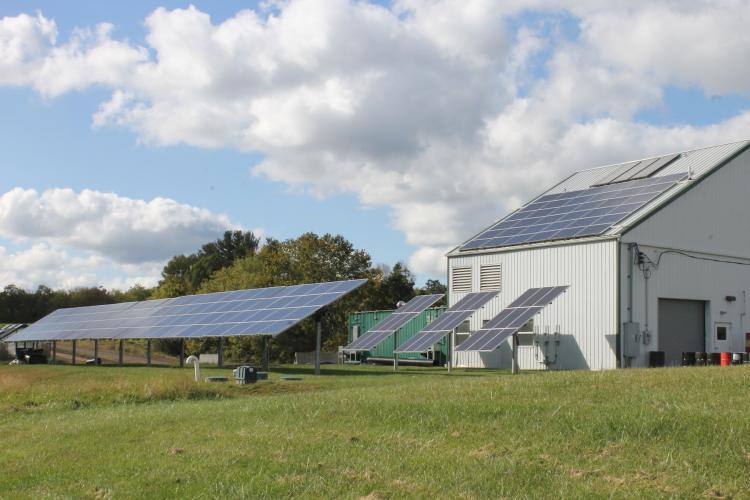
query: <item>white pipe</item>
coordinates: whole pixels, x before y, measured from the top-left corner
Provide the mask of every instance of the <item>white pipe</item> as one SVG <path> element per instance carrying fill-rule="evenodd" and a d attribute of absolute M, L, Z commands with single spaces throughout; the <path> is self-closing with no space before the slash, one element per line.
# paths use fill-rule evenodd
<path fill-rule="evenodd" d="M 192 362 L 194 366 L 195 372 L 195 379 L 196 383 L 199 383 L 201 379 L 200 372 L 200 363 L 199 358 L 193 355 L 191 355 L 186 359 L 186 363 L 188 364 Z"/>

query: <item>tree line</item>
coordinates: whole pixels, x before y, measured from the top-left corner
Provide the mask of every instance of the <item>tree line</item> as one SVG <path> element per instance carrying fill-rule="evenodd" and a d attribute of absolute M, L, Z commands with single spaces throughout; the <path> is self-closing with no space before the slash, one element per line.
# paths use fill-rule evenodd
<path fill-rule="evenodd" d="M 227 231 L 221 238 L 205 244 L 193 254 L 173 256 L 164 267 L 158 285 L 151 289 L 136 286 L 126 291 L 108 290 L 101 287 L 78 288 L 71 290 L 54 290 L 42 285 L 32 292 L 9 284 L 0 293 L 0 323 L 31 323 L 59 308 L 103 304 L 252 288 L 366 278 L 367 282 L 363 287 L 327 307 L 323 320 L 323 348 L 333 350 L 347 341 L 348 315 L 352 311 L 393 309 L 400 300 L 407 301 L 421 293 L 445 293 L 445 285 L 436 280 L 428 280 L 424 287 L 416 287 L 414 276 L 404 264 L 397 263 L 391 267 L 374 266 L 368 252 L 357 248 L 341 235 L 306 233 L 296 238 L 281 241 L 270 237 L 263 246 L 259 238 L 250 231 Z M 313 350 L 315 340 L 313 319 L 307 319 L 269 342 L 270 358 L 282 362 L 292 361 L 294 352 Z M 249 336 L 229 338 L 225 344 L 225 353 L 229 359 L 256 360 L 260 357 L 261 339 Z M 188 340 L 187 347 L 190 352 L 210 352 L 216 348 L 218 339 Z M 174 354 L 179 350 L 179 341 L 164 340 L 157 343 L 156 348 Z"/>

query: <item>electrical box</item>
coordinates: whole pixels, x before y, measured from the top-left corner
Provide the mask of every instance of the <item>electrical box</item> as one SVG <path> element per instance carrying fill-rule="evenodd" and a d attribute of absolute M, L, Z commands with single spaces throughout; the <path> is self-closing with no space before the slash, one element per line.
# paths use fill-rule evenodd
<path fill-rule="evenodd" d="M 640 324 L 637 322 L 625 322 L 623 325 L 623 344 L 624 356 L 632 358 L 640 356 Z"/>

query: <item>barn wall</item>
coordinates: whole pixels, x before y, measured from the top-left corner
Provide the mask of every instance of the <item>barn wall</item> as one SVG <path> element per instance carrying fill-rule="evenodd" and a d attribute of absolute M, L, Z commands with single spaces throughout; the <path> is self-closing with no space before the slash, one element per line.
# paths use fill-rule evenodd
<path fill-rule="evenodd" d="M 479 291 L 480 265 L 502 264 L 502 288 L 498 296 L 471 318 L 471 330 L 475 331 L 481 327 L 483 320 L 489 320 L 528 288 L 569 284 L 570 289 L 558 298 L 535 318 L 535 327 L 541 333 L 559 331 L 560 339 L 556 363 L 549 368 L 556 369 L 607 369 L 616 367 L 617 311 L 617 240 L 596 241 L 463 256 L 450 256 L 448 263 L 450 278 L 453 267 L 472 267 L 472 291 Z M 491 353 L 453 353 L 457 367 L 509 368 L 511 360 L 510 341 Z M 520 347 L 519 352 L 519 363 L 522 369 L 545 369 L 544 364 L 538 361 L 539 351 L 537 347 Z M 451 282 L 449 298 L 451 305 L 461 299 L 466 293 L 456 293 Z M 555 354 L 552 347 L 548 355 Z"/>
<path fill-rule="evenodd" d="M 621 266 L 621 306 L 623 321 L 627 320 L 628 302 L 628 244 L 635 243 L 655 262 L 664 250 L 676 250 L 709 259 L 750 263 L 750 200 L 747 189 L 750 184 L 750 152 L 743 152 L 729 163 L 695 184 L 687 191 L 630 231 L 622 236 Z M 720 351 L 714 341 L 714 329 L 716 322 L 729 323 L 731 336 L 729 350 L 744 351 L 744 332 L 750 328 L 747 323 L 745 297 L 750 286 L 750 265 L 743 265 L 693 259 L 674 253 L 666 253 L 661 258 L 658 268 L 651 269 L 648 281 L 648 305 L 646 305 L 646 278 L 637 268 L 633 275 L 633 320 L 638 322 L 642 333 L 647 331 L 651 335 L 642 336 L 639 342 L 640 355 L 632 361 L 634 366 L 646 366 L 648 351 L 659 349 L 658 319 L 658 298 L 702 300 L 707 302 L 706 315 L 706 346 L 709 351 Z M 735 301 L 726 301 L 727 296 L 737 297 Z"/>

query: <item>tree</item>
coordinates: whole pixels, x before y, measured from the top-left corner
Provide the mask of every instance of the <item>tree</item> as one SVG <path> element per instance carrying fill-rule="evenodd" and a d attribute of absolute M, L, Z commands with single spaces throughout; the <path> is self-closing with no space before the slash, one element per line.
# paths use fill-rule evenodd
<path fill-rule="evenodd" d="M 445 295 L 440 301 L 435 304 L 435 307 L 443 306 L 447 306 L 447 286 L 438 280 L 432 279 L 428 279 L 422 288 L 418 290 L 418 295 L 437 294 L 441 294 Z"/>
<path fill-rule="evenodd" d="M 238 260 L 253 255 L 258 251 L 260 240 L 252 232 L 234 231 L 226 231 L 222 238 L 210 243 L 204 244 L 198 252 L 188 255 L 176 255 L 163 267 L 162 278 L 154 295 L 161 298 L 172 297 L 195 293 L 215 272 L 228 267 Z"/>

